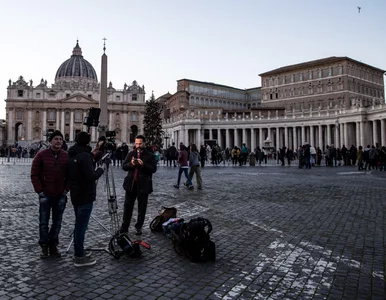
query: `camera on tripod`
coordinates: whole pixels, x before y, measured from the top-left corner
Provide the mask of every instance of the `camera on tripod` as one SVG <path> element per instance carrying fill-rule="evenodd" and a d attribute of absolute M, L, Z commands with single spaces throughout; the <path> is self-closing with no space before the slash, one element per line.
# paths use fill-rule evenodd
<path fill-rule="evenodd" d="M 115 144 L 115 140 L 116 132 L 114 131 L 106 131 L 106 142 L 104 146 L 106 151 L 114 151 L 116 149 Z"/>

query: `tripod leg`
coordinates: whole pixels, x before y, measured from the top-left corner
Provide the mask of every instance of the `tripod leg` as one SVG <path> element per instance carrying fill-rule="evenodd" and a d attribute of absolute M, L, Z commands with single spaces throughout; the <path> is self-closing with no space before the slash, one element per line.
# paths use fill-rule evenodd
<path fill-rule="evenodd" d="M 66 253 L 68 253 L 70 248 L 71 248 L 72 245 L 74 241 L 73 234 L 74 236 L 74 231 L 72 231 L 72 233 L 70 235 L 71 240 L 69 244 L 66 249 Z"/>

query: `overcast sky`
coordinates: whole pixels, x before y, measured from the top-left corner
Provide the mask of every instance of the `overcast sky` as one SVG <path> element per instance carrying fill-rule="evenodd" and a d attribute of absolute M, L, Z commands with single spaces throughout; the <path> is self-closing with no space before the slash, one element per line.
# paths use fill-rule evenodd
<path fill-rule="evenodd" d="M 68 0 L 64 1 L 50 0 L 22 0 L 16 1 L 2 0 L 0 12 L 0 36 L 2 40 L 0 60 L 0 118 L 5 118 L 5 102 L 8 80 L 16 81 L 21 74 L 28 82 L 31 78 L 35 87 L 43 77 L 50 86 L 61 63 L 69 58 L 78 38 L 85 59 L 93 65 L 100 80 L 100 66 L 103 44 L 102 38 L 107 37 L 108 79 L 116 89 L 122 89 L 125 83 L 129 84 L 134 80 L 145 87 L 147 99 L 153 90 L 156 98 L 168 92 L 176 93 L 176 80 L 186 78 L 242 88 L 261 87 L 261 79 L 258 74 L 283 66 L 331 56 L 346 56 L 385 70 L 386 66 L 386 0 L 279 0 L 275 1 L 249 0 L 201 0 L 187 1 L 151 0 L 141 1 L 119 0 Z M 362 7 L 359 14 L 357 6 Z"/>

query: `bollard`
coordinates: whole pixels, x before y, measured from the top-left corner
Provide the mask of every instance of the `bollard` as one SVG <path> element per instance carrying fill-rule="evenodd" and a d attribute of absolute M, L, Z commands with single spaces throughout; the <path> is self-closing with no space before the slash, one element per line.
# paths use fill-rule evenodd
<path fill-rule="evenodd" d="M 251 166 L 255 166 L 256 160 L 256 156 L 254 152 L 251 152 L 249 156 L 249 165 Z"/>

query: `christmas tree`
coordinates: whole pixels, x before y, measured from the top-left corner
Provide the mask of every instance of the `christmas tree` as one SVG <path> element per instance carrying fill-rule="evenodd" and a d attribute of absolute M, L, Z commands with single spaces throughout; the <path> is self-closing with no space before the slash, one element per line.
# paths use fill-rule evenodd
<path fill-rule="evenodd" d="M 144 120 L 144 134 L 146 138 L 146 146 L 150 147 L 154 146 L 158 149 L 162 149 L 163 144 L 162 143 L 163 130 L 162 129 L 162 122 L 161 115 L 162 109 L 161 105 L 157 102 L 156 103 L 155 99 L 153 92 L 151 98 L 146 102 L 146 106 Z"/>

